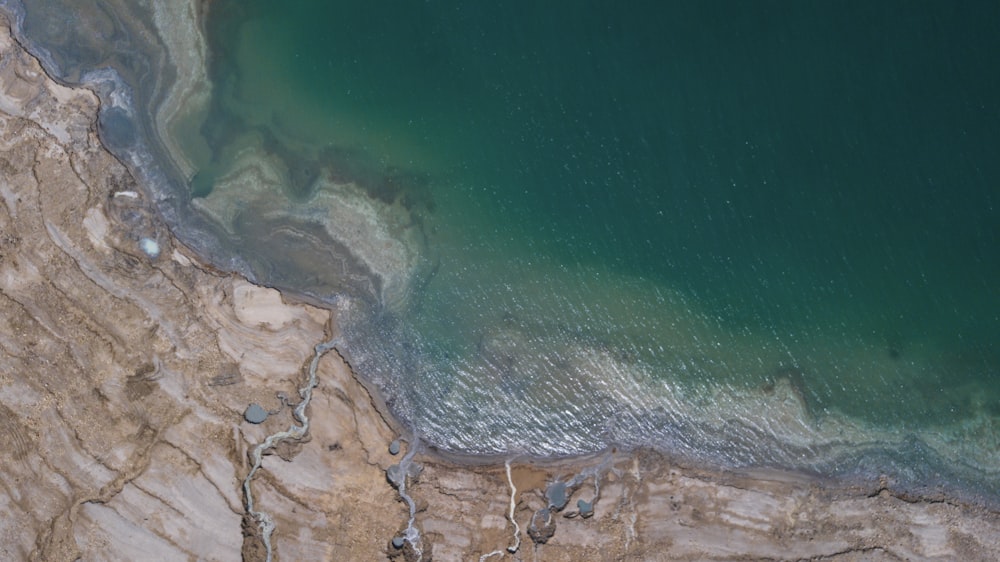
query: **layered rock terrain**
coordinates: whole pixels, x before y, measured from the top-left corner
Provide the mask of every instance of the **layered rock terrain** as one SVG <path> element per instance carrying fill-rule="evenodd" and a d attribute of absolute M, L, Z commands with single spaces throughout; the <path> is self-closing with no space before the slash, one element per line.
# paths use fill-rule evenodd
<path fill-rule="evenodd" d="M 51 81 L 0 20 L 0 453 L 0 557 L 7 560 L 304 560 L 502 560 L 704 560 L 709 559 L 1000 560 L 1000 513 L 947 498 L 898 495 L 886 480 L 848 489 L 785 473 L 729 474 L 684 467 L 652 452 L 612 452 L 589 458 L 542 463 L 520 459 L 466 466 L 432 454 L 387 417 L 381 402 L 355 376 L 336 350 L 337 312 L 291 302 L 278 292 L 211 268 L 174 240 L 132 174 L 102 147 L 96 135 L 97 98 L 89 90 L 65 88 Z M 250 480 L 255 449 L 270 436 L 301 425 L 306 415 L 310 426 L 304 437 L 274 441 Z M 261 531 L 265 514 L 275 525 L 270 539 Z M 259 411 L 247 411 L 255 403 L 268 414 L 260 425 Z"/>

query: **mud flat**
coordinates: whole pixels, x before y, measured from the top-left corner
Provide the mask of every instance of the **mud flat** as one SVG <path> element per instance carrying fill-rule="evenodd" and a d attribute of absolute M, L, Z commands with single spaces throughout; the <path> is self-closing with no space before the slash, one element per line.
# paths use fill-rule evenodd
<path fill-rule="evenodd" d="M 97 97 L 85 89 L 70 89 L 54 84 L 11 36 L 8 22 L 0 21 L 0 445 L 1 554 L 9 560 L 190 560 L 303 560 L 334 559 L 541 560 L 704 559 L 985 560 L 1000 558 L 1000 513 L 939 495 L 916 496 L 899 493 L 887 479 L 847 488 L 788 473 L 727 474 L 685 467 L 652 452 L 614 452 L 566 461 L 463 464 L 428 452 L 393 422 L 336 351 L 313 348 L 336 338 L 338 312 L 292 302 L 276 291 L 209 268 L 170 236 L 141 183 L 100 145 L 96 135 Z M 296 413 L 314 374 L 306 437 L 280 440 L 266 451 L 250 483 L 254 512 L 267 514 L 275 528 L 267 548 L 258 518 L 248 513 L 244 482 L 252 467 L 252 451 L 269 436 L 302 425 Z M 247 422 L 250 403 L 269 413 L 260 425 Z"/>

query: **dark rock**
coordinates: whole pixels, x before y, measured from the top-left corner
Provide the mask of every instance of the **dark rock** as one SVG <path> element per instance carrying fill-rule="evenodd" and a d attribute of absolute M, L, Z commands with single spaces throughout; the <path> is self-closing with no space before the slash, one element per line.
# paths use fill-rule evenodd
<path fill-rule="evenodd" d="M 528 533 L 532 540 L 537 544 L 544 544 L 554 535 L 556 528 L 555 517 L 552 516 L 550 509 L 545 508 L 537 510 L 533 515 L 528 529 Z"/>
<path fill-rule="evenodd" d="M 545 496 L 548 502 L 550 508 L 560 511 L 566 506 L 569 500 L 566 483 L 562 482 L 554 482 L 546 488 Z"/>
<path fill-rule="evenodd" d="M 417 479 L 422 472 L 423 466 L 417 463 L 409 463 L 405 469 L 399 464 L 390 466 L 386 471 L 386 475 L 387 479 L 395 488 L 399 488 L 404 482 L 406 478 Z"/>
<path fill-rule="evenodd" d="M 388 481 L 393 487 L 398 489 L 404 482 L 407 475 L 404 469 L 398 464 L 396 464 L 389 467 L 386 471 L 386 476 Z"/>
<path fill-rule="evenodd" d="M 251 403 L 245 410 L 243 416 L 246 421 L 253 424 L 259 424 L 264 422 L 268 416 L 268 412 L 259 405 L 255 403 Z"/>
<path fill-rule="evenodd" d="M 407 538 L 407 536 L 402 534 L 393 538 L 391 542 L 392 548 L 387 553 L 389 560 L 408 562 L 431 562 L 432 558 L 431 553 L 432 549 L 432 545 L 425 541 L 420 533 L 416 533 L 413 538 Z"/>

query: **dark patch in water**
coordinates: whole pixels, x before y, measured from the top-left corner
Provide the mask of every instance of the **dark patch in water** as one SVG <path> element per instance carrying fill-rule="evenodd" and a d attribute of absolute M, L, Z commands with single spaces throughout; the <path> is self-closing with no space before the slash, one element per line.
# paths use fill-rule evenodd
<path fill-rule="evenodd" d="M 137 132 L 135 124 L 121 108 L 110 108 L 100 113 L 98 123 L 101 140 L 112 150 L 121 150 L 129 148 L 136 142 Z"/>
<path fill-rule="evenodd" d="M 384 174 L 367 189 L 368 193 L 375 198 L 388 204 L 392 204 L 398 201 L 408 210 L 412 210 L 417 206 L 433 212 L 434 206 L 430 193 L 430 179 L 428 175 L 406 170 L 396 167 L 389 167 Z"/>
<path fill-rule="evenodd" d="M 988 403 L 986 407 L 987 411 L 991 416 L 1000 418 L 1000 401 L 993 401 Z"/>
<path fill-rule="evenodd" d="M 208 116 L 202 124 L 199 131 L 212 151 L 211 160 L 216 163 L 221 162 L 223 150 L 249 129 L 244 119 L 222 109 L 220 102 L 214 96 Z"/>
<path fill-rule="evenodd" d="M 313 166 L 322 171 L 332 182 L 343 184 L 353 183 L 362 189 L 371 197 L 388 205 L 398 203 L 409 211 L 421 210 L 433 211 L 435 207 L 431 193 L 431 177 L 425 173 L 393 166 L 385 167 L 373 161 L 371 155 L 361 150 L 343 146 L 325 146 L 317 152 Z M 273 149 L 290 167 L 296 164 L 290 162 L 301 162 L 300 151 L 292 151 L 293 157 L 286 160 L 284 151 Z"/>
<path fill-rule="evenodd" d="M 256 252 L 246 257 L 261 283 L 281 288 L 292 288 L 307 295 L 330 301 L 340 295 L 346 295 L 370 303 L 377 303 L 381 295 L 381 280 L 341 242 L 332 238 L 320 225 L 286 218 L 274 219 L 262 218 L 265 213 L 250 209 L 234 218 L 234 227 L 243 244 L 256 248 Z"/>
<path fill-rule="evenodd" d="M 316 185 L 316 181 L 320 175 L 320 164 L 316 160 L 305 155 L 304 151 L 297 151 L 282 143 L 278 139 L 272 132 L 261 127 L 258 131 L 262 137 L 262 147 L 265 152 L 280 159 L 286 168 L 286 192 L 294 199 L 301 201 L 308 199 L 314 192 Z"/>

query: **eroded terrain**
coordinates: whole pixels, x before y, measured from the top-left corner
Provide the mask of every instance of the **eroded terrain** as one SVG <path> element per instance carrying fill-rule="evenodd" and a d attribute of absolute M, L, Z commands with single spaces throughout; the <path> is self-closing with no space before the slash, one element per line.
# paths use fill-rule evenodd
<path fill-rule="evenodd" d="M 288 302 L 277 292 L 201 265 L 193 254 L 173 240 L 130 173 L 101 147 L 95 134 L 98 99 L 86 89 L 69 89 L 51 82 L 0 21 L 0 477 L 0 557 L 11 560 L 263 560 L 269 555 L 256 519 L 247 515 L 243 483 L 251 467 L 250 452 L 268 436 L 299 424 L 293 417 L 318 344 L 337 337 L 337 312 Z M 1000 558 L 1000 516 L 993 511 L 944 499 L 902 498 L 883 482 L 854 489 L 833 489 L 789 474 L 721 475 L 678 466 L 653 453 L 617 453 L 542 466 L 514 459 L 505 464 L 463 467 L 415 449 L 409 440 L 395 443 L 401 432 L 334 349 L 321 354 L 315 368 L 317 383 L 307 410 L 311 425 L 305 439 L 276 443 L 251 482 L 255 508 L 274 517 L 273 558 L 281 560 L 381 560 L 392 557 L 450 560 L 703 560 L 707 559 L 988 560 Z M 243 411 L 253 402 L 271 413 L 259 426 L 245 421 Z"/>

